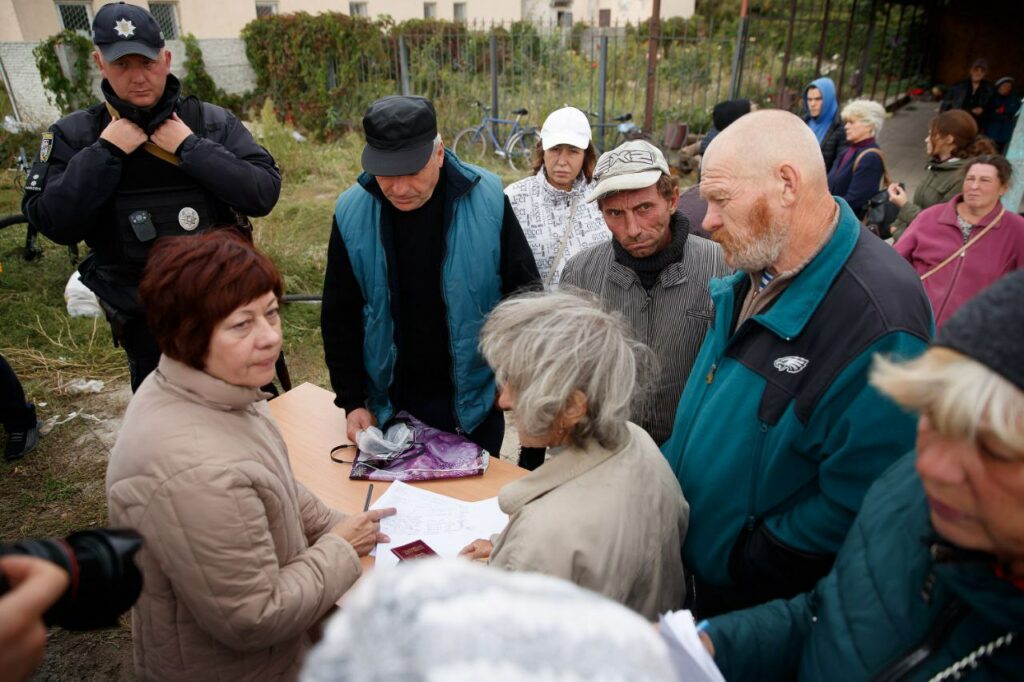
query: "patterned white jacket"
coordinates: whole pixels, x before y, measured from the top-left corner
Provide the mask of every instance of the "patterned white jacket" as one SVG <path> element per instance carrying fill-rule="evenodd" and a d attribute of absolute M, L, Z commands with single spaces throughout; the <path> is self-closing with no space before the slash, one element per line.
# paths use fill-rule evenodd
<path fill-rule="evenodd" d="M 559 190 L 546 181 L 545 170 L 541 168 L 536 174 L 511 184 L 504 191 L 530 245 L 542 280 L 547 283 L 549 273 L 572 214 L 572 228 L 564 250 L 555 268 L 555 274 L 551 281 L 552 288 L 557 285 L 566 262 L 575 254 L 591 246 L 607 240 L 612 237 L 596 204 L 585 202 L 586 195 L 593 190 L 595 183 L 587 180 L 582 173 L 569 191 Z"/>

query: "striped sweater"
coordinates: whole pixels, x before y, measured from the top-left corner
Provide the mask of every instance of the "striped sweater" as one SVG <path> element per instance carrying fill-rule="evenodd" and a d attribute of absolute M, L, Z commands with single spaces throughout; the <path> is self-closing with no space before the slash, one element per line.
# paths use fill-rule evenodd
<path fill-rule="evenodd" d="M 608 241 L 588 248 L 570 259 L 562 273 L 562 285 L 587 290 L 599 296 L 607 310 L 621 312 L 638 338 L 655 352 L 659 363 L 659 372 L 647 393 L 635 402 L 631 420 L 646 430 L 658 444 L 663 443 L 670 434 L 678 401 L 714 313 L 708 289 L 708 280 L 729 274 L 721 249 L 716 243 L 691 234 L 687 239 L 682 259 L 666 267 L 650 291 L 645 290 L 635 272 L 615 260 L 612 242 Z"/>

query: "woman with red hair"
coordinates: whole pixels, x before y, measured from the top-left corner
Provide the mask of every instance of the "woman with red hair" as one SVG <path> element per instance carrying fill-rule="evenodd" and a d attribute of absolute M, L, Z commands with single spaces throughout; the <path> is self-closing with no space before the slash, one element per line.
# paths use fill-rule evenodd
<path fill-rule="evenodd" d="M 130 402 L 109 463 L 106 482 L 111 523 L 138 529 L 147 542 L 136 558 L 144 577 L 143 593 L 131 612 L 136 671 L 141 680 L 274 680 L 295 678 L 310 640 L 307 634 L 360 575 L 360 557 L 386 538 L 379 531 L 380 510 L 349 516 L 328 508 L 293 478 L 285 445 L 260 388 L 272 379 L 282 340 L 279 304 L 282 294 L 282 278 L 270 260 L 232 230 L 215 230 L 196 236 L 164 238 L 153 247 L 139 289 L 149 326 L 162 351 L 157 370 L 147 377 Z"/>

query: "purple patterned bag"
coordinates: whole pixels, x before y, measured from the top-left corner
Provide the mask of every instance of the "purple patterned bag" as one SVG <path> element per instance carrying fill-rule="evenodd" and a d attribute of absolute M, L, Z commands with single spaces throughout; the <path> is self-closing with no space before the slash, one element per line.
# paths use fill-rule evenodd
<path fill-rule="evenodd" d="M 461 435 L 445 432 L 426 425 L 404 410 L 395 416 L 395 420 L 406 420 L 414 435 L 413 444 L 403 452 L 396 456 L 381 457 L 359 450 L 350 474 L 350 479 L 385 481 L 421 481 L 458 478 L 481 475 L 486 471 L 490 457 L 482 448 Z"/>

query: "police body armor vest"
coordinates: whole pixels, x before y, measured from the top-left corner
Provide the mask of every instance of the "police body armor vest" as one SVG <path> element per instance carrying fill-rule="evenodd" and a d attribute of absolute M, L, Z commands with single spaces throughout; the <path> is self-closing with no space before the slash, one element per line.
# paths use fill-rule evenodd
<path fill-rule="evenodd" d="M 122 179 L 112 199 L 112 216 L 117 247 L 116 262 L 111 264 L 109 257 L 103 258 L 105 267 L 115 271 L 136 283 L 147 258 L 149 250 L 156 239 L 167 236 L 180 236 L 197 233 L 219 224 L 236 224 L 236 218 L 231 209 L 205 189 L 177 165 L 155 155 L 140 147 L 123 161 Z M 205 137 L 207 130 L 203 104 L 194 96 L 179 101 L 176 111 L 185 124 L 199 137 Z"/>

